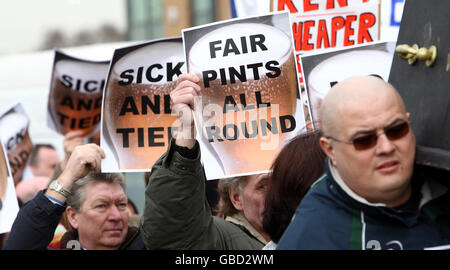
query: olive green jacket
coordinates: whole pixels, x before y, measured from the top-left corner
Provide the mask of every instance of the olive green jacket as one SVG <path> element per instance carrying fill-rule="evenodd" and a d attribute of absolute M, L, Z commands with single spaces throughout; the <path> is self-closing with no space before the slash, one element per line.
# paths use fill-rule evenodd
<path fill-rule="evenodd" d="M 244 226 L 213 216 L 205 194 L 205 184 L 206 178 L 200 160 L 200 151 L 195 159 L 183 158 L 174 148 L 175 141 L 172 140 L 166 153 L 156 162 L 152 168 L 150 179 L 145 194 L 145 208 L 141 223 L 141 230 L 145 245 L 147 249 L 193 250 L 261 250 L 265 243 L 258 240 Z"/>

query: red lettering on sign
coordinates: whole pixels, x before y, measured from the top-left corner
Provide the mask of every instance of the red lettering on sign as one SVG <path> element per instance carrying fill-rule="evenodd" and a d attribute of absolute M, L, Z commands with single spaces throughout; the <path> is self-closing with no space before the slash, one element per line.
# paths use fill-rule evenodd
<path fill-rule="evenodd" d="M 292 28 L 294 42 L 296 51 L 300 51 L 301 50 L 302 34 L 302 23 L 300 22 L 298 23 L 293 23 Z"/>
<path fill-rule="evenodd" d="M 318 27 L 317 40 L 316 45 L 319 50 L 322 46 L 322 41 L 324 44 L 324 48 L 328 48 L 330 47 L 328 35 L 327 31 L 326 20 L 319 20 L 318 25 Z"/>
<path fill-rule="evenodd" d="M 377 19 L 375 13 L 367 12 L 360 15 L 349 15 L 339 16 L 344 13 L 335 13 L 335 17 L 324 19 L 312 19 L 301 22 L 294 22 L 292 25 L 292 30 L 294 41 L 295 52 L 308 51 L 318 49 L 322 49 L 333 48 L 339 46 L 348 46 L 367 42 L 371 42 L 374 40 L 371 35 L 372 30 L 376 24 Z"/>
<path fill-rule="evenodd" d="M 313 10 L 318 10 L 318 4 L 311 4 L 311 0 L 303 0 L 304 8 L 304 12 L 315 11 Z"/>
<path fill-rule="evenodd" d="M 343 17 L 339 16 L 340 17 L 333 17 L 331 21 L 331 47 L 336 47 L 337 31 L 343 28 L 345 24 L 345 20 Z"/>
<path fill-rule="evenodd" d="M 375 23 L 376 19 L 374 14 L 370 13 L 364 13 L 360 15 L 359 25 L 358 36 L 358 44 L 360 44 L 364 42 L 365 39 L 368 42 L 374 41 L 373 40 L 369 32 L 369 30 Z"/>
<path fill-rule="evenodd" d="M 334 9 L 335 7 L 335 0 L 327 0 L 326 9 Z M 348 1 L 346 0 L 337 0 L 338 3 L 340 7 L 344 7 L 348 6 Z"/>
<path fill-rule="evenodd" d="M 286 5 L 291 13 L 297 13 L 298 11 L 292 1 L 293 0 L 279 0 L 278 3 L 278 10 L 284 10 L 285 8 Z"/>
<path fill-rule="evenodd" d="M 344 42 L 344 46 L 354 45 L 354 40 L 350 40 L 350 35 L 351 37 L 354 33 L 354 30 L 351 25 L 352 23 L 352 22 L 356 21 L 357 17 L 356 15 L 350 15 L 346 17 L 345 23 Z"/>
<path fill-rule="evenodd" d="M 314 26 L 315 25 L 315 21 L 305 21 L 303 24 L 304 27 L 303 32 L 302 50 L 306 51 L 309 50 L 313 50 L 314 48 L 313 44 L 312 44 L 308 42 L 310 40 L 312 36 L 310 33 L 310 28 Z"/>

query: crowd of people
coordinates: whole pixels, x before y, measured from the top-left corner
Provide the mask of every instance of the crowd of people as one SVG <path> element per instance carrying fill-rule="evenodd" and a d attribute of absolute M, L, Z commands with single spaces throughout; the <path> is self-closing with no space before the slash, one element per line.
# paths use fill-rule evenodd
<path fill-rule="evenodd" d="M 411 118 L 400 96 L 392 85 L 375 76 L 354 76 L 335 84 L 321 103 L 319 120 L 314 130 L 299 134 L 288 142 L 274 159 L 270 173 L 220 179 L 215 190 L 218 200 L 210 199 L 198 141 L 196 141 L 193 117 L 180 117 L 193 112 L 195 97 L 201 95 L 198 76 L 184 73 L 178 79 L 176 88 L 171 92 L 171 99 L 180 116 L 179 133 L 171 140 L 167 150 L 155 163 L 146 175 L 145 206 L 141 217 L 126 195 L 125 177 L 119 173 L 100 173 L 100 163 L 105 154 L 97 143 L 84 144 L 80 135 L 75 132 L 66 135 L 64 140 L 65 158 L 60 162 L 53 148 L 47 145 L 37 146 L 30 160 L 30 174 L 34 178 L 20 182 L 31 186 L 26 188 L 16 187 L 21 207 L 13 226 L 3 245 L 3 249 L 52 249 L 189 250 L 325 249 L 330 250 L 369 249 L 412 249 L 439 248 L 450 244 L 450 195 L 448 191 L 450 171 L 415 164 L 415 137 L 410 125 Z"/>

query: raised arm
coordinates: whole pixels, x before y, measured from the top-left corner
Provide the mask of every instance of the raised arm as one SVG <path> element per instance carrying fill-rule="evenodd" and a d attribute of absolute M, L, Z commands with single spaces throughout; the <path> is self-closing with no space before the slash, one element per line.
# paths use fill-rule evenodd
<path fill-rule="evenodd" d="M 215 249 L 215 243 L 213 217 L 205 195 L 205 177 L 202 165 L 200 161 L 200 149 L 194 137 L 193 115 L 192 110 L 194 106 L 194 97 L 200 96 L 200 87 L 196 84 L 199 80 L 197 76 L 190 74 L 180 76 L 176 87 L 171 93 L 171 98 L 174 104 L 174 109 L 179 117 L 177 123 L 179 130 L 175 140 L 172 140 L 167 152 L 153 165 L 145 196 L 145 209 L 141 224 L 141 231 L 143 235 L 145 244 L 148 249 Z"/>
<path fill-rule="evenodd" d="M 8 250 L 20 250 L 45 249 L 52 239 L 56 228 L 66 207 L 65 202 L 67 198 L 62 194 L 54 190 L 48 189 L 45 191 L 40 191 L 36 197 L 24 205 L 20 210 L 14 222 L 10 233 L 6 241 L 3 249 Z M 87 174 L 91 170 L 98 171 L 100 168 L 100 162 L 104 155 L 103 150 L 98 146 L 94 144 L 87 144 L 75 148 L 67 163 L 66 167 L 56 181 L 66 190 L 70 191 L 73 183 Z"/>

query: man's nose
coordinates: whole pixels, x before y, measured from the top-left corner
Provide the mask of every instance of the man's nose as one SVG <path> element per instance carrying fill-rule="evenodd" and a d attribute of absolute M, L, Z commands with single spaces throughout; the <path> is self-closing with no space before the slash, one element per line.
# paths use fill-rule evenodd
<path fill-rule="evenodd" d="M 378 137 L 376 148 L 376 152 L 378 155 L 385 154 L 389 154 L 395 151 L 395 146 L 392 141 L 388 139 L 386 135 L 383 133 L 384 134 L 380 134 Z"/>
<path fill-rule="evenodd" d="M 108 215 L 108 220 L 121 220 L 121 213 L 117 206 L 115 205 L 113 205 L 110 209 Z"/>

